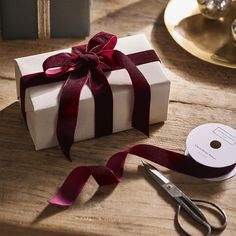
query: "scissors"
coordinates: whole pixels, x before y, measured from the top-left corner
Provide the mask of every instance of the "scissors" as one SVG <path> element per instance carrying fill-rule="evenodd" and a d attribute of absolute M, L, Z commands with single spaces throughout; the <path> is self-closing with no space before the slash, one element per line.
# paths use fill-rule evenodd
<path fill-rule="evenodd" d="M 213 231 L 217 231 L 219 232 L 223 231 L 226 227 L 227 223 L 227 217 L 224 211 L 218 206 L 215 203 L 203 200 L 199 200 L 191 199 L 188 197 L 177 187 L 170 181 L 156 168 L 150 164 L 146 162 L 142 161 L 142 162 L 144 166 L 147 171 L 156 182 L 177 202 L 177 210 L 175 218 L 175 220 L 177 224 L 183 232 L 187 235 L 192 235 L 185 231 L 185 230 L 181 225 L 179 219 L 179 217 L 181 209 L 184 209 L 188 215 L 189 216 L 196 222 L 204 227 L 207 231 L 206 236 L 210 235 Z M 198 206 L 199 205 L 203 204 L 203 203 L 211 206 L 221 218 L 223 223 L 219 226 L 214 226 L 210 224 Z"/>

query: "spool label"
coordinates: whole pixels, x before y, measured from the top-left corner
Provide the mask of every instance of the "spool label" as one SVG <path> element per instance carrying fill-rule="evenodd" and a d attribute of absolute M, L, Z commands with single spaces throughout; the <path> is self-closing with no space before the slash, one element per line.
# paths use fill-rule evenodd
<path fill-rule="evenodd" d="M 214 133 L 221 138 L 227 142 L 232 145 L 235 145 L 236 143 L 236 137 L 232 134 L 226 131 L 220 127 L 218 127 L 212 132 Z"/>

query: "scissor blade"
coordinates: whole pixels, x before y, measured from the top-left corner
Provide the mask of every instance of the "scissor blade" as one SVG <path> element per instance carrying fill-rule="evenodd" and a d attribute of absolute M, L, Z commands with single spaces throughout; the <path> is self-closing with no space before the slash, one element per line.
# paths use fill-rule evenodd
<path fill-rule="evenodd" d="M 143 165 L 147 171 L 158 184 L 162 186 L 165 184 L 170 183 L 170 181 L 163 175 L 156 169 L 158 168 L 156 168 L 150 164 L 146 162 L 142 161 Z"/>

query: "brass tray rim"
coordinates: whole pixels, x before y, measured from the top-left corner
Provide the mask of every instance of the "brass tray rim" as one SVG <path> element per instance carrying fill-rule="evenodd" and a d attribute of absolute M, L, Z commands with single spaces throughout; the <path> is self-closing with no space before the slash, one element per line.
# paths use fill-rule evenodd
<path fill-rule="evenodd" d="M 193 44 L 187 39 L 182 36 L 175 31 L 174 28 L 180 21 L 176 22 L 178 21 L 173 22 L 176 24 L 171 23 L 170 15 L 169 11 L 171 11 L 174 4 L 178 3 L 179 2 L 183 6 L 185 5 L 184 1 L 189 4 L 192 4 L 193 6 L 192 8 L 193 10 L 183 18 L 198 14 L 201 14 L 198 8 L 198 5 L 197 0 L 170 0 L 167 5 L 165 9 L 164 16 L 164 22 L 167 29 L 171 36 L 178 45 L 191 54 L 196 57 L 202 60 L 210 63 L 213 64 L 225 67 L 230 68 L 236 69 L 236 64 L 234 63 L 230 63 L 218 60 L 216 60 L 212 59 L 211 54 L 204 51 Z M 195 9 L 194 7 L 195 4 Z"/>

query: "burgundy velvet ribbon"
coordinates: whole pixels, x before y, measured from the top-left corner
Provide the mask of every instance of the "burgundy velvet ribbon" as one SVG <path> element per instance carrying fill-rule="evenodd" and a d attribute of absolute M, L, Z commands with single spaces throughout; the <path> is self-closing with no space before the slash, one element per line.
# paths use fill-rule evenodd
<path fill-rule="evenodd" d="M 137 67 L 137 65 L 156 61 L 160 61 L 154 50 L 150 50 L 126 55 L 119 51 L 114 49 L 117 41 L 117 36 L 108 33 L 100 32 L 91 39 L 87 45 L 80 45 L 72 48 L 72 53 L 60 53 L 46 59 L 43 64 L 43 68 L 44 72 L 27 75 L 22 77 L 20 81 L 21 107 L 23 116 L 26 122 L 25 99 L 25 93 L 27 88 L 44 84 L 60 81 L 65 81 L 61 93 L 59 105 L 57 124 L 57 139 L 62 150 L 68 159 L 70 159 L 70 149 L 74 141 L 74 135 L 79 108 L 79 101 L 82 88 L 86 85 L 89 87 L 93 95 L 95 103 L 95 137 L 111 134 L 113 127 L 113 99 L 111 89 L 104 72 L 125 68 L 129 73 L 132 83 L 134 94 L 134 103 L 132 117 L 132 126 L 149 136 L 149 121 L 150 99 L 150 87 L 144 76 Z"/>
<path fill-rule="evenodd" d="M 56 195 L 49 202 L 53 204 L 64 206 L 72 205 L 83 188 L 88 178 L 92 175 L 98 184 L 100 186 L 112 184 L 120 182 L 122 179 L 125 161 L 128 154 L 132 154 L 141 157 L 158 164 L 173 170 L 192 176 L 204 178 L 212 178 L 221 176 L 229 172 L 235 168 L 235 164 L 227 167 L 221 168 L 213 168 L 202 165 L 190 157 L 174 152 L 163 149 L 155 146 L 143 144 L 139 144 L 125 150 L 117 153 L 112 156 L 107 162 L 106 166 L 80 166 L 74 169 L 68 176 Z"/>

